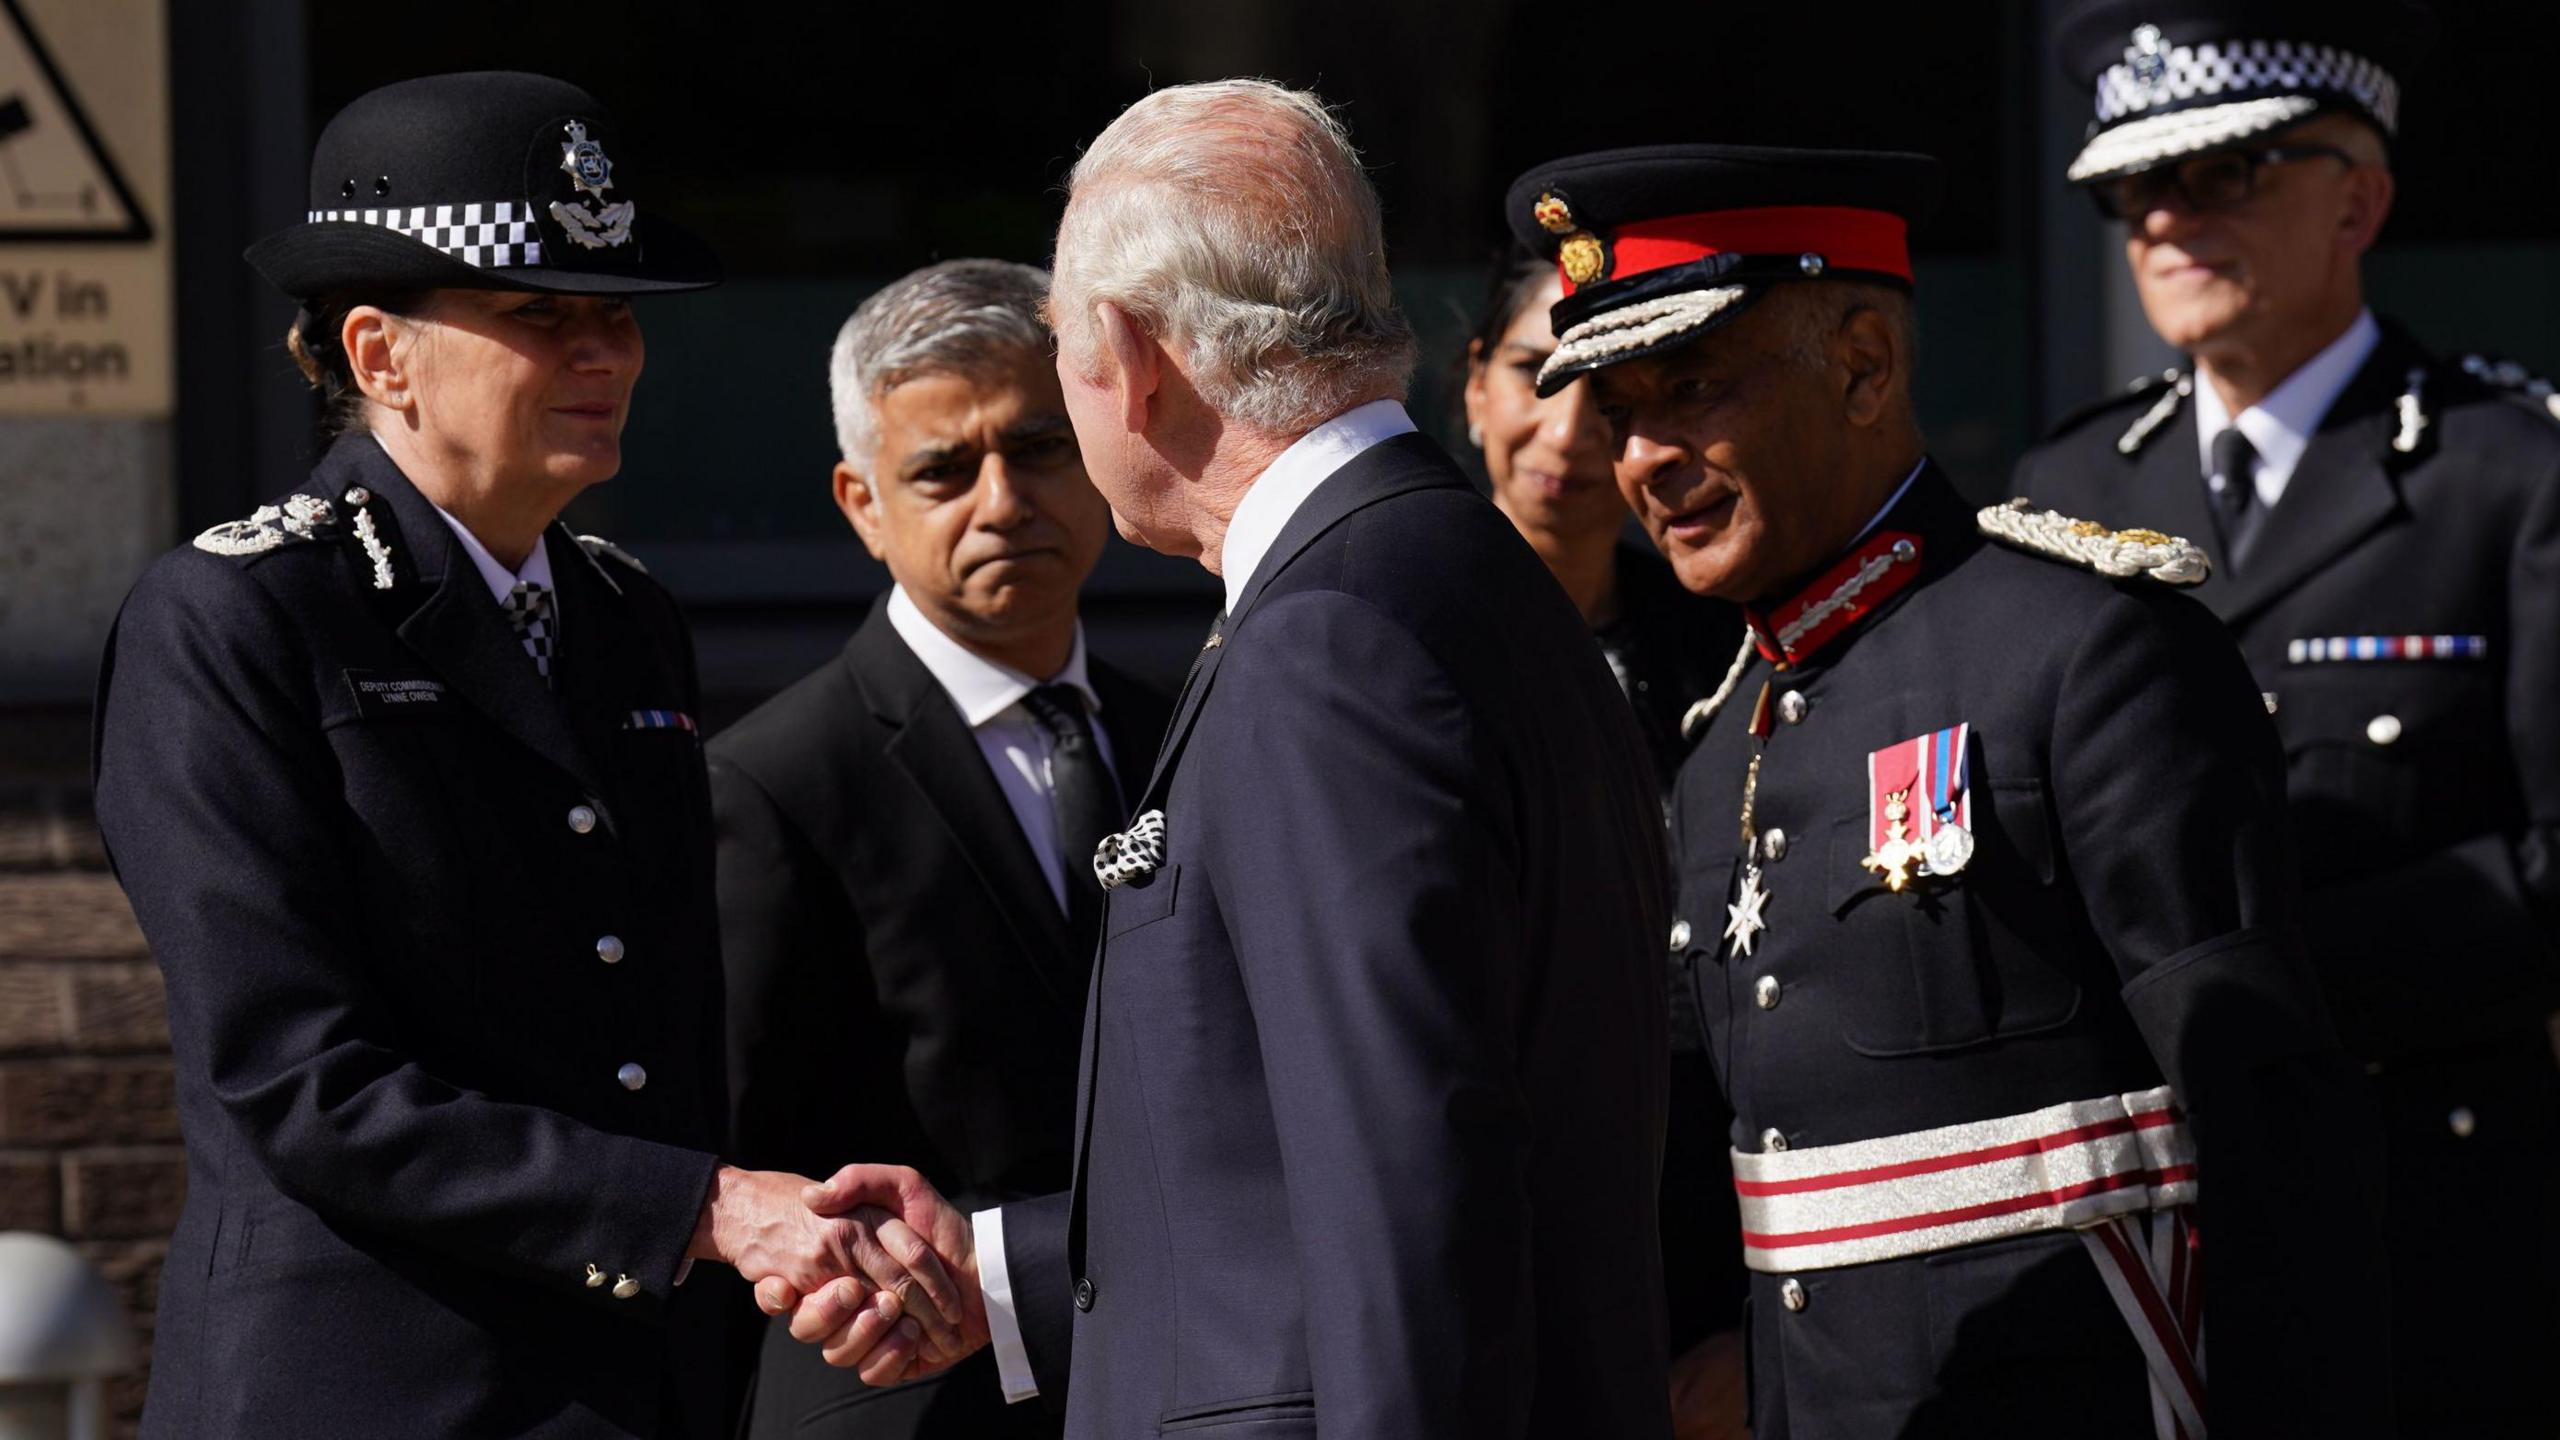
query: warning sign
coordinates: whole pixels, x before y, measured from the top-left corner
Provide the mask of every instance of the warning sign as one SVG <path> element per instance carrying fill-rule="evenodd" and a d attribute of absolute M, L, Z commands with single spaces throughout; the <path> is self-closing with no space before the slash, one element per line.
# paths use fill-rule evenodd
<path fill-rule="evenodd" d="M 166 415 L 172 404 L 167 85 L 163 0 L 0 0 L 0 414 L 67 413 Z"/>

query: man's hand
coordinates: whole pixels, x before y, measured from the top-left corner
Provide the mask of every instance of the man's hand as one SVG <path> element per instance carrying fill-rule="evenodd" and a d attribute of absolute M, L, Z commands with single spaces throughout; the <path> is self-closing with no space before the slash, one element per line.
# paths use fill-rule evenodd
<path fill-rule="evenodd" d="M 1669 1374 L 1675 1440 L 1748 1440 L 1744 1346 L 1738 1329 L 1712 1333 L 1672 1363 Z"/>
<path fill-rule="evenodd" d="M 897 1323 L 907 1297 L 896 1290 L 897 1276 L 865 1271 L 870 1284 L 853 1277 L 802 1290 L 780 1275 L 757 1284 L 757 1303 L 770 1314 L 790 1313 L 793 1338 L 819 1346 L 830 1366 L 855 1369 L 866 1383 L 881 1387 L 941 1371 L 988 1343 L 989 1335 L 969 1218 L 950 1205 L 915 1172 L 904 1167 L 848 1166 L 824 1183 L 806 1186 L 801 1197 L 811 1214 L 828 1217 L 884 1210 L 910 1235 L 921 1237 L 957 1284 L 961 1317 L 956 1338 L 922 1333 Z M 869 1299 L 874 1289 L 888 1292 L 876 1303 Z"/>
<path fill-rule="evenodd" d="M 973 1310 L 981 1345 L 986 1327 L 971 1270 L 965 1294 L 935 1252 L 934 1245 L 894 1211 L 865 1203 L 873 1192 L 896 1198 L 903 1194 L 901 1174 L 882 1167 L 849 1167 L 836 1178 L 860 1189 L 843 1204 L 816 1211 L 808 1202 L 823 1189 L 787 1172 L 747 1171 L 722 1165 L 701 1213 L 688 1255 L 729 1263 L 758 1288 L 760 1302 L 767 1293 L 814 1294 L 833 1286 L 839 1303 L 861 1309 L 879 1330 L 898 1340 L 903 1354 L 948 1365 L 976 1346 L 962 1344 Z"/>

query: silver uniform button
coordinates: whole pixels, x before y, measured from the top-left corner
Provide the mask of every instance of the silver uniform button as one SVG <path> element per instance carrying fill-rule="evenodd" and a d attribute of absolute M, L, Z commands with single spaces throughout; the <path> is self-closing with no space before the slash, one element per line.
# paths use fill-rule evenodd
<path fill-rule="evenodd" d="M 572 807 L 567 814 L 567 825 L 574 832 L 582 835 L 592 832 L 597 822 L 597 814 L 591 807 L 582 804 Z"/>
<path fill-rule="evenodd" d="M 2452 1134 L 2458 1138 L 2468 1139 L 2474 1135 L 2477 1127 L 2476 1113 L 2469 1106 L 2457 1106 L 2449 1113 L 2448 1122 Z"/>
<path fill-rule="evenodd" d="M 1800 691 L 1790 689 L 1779 698 L 1778 711 L 1781 719 L 1788 724 L 1800 724 L 1807 714 L 1808 703 Z"/>
<path fill-rule="evenodd" d="M 2266 713 L 2273 715 L 2279 713 L 2279 693 L 2272 691 L 2263 691 L 2262 699 Z"/>
<path fill-rule="evenodd" d="M 1767 861 L 1774 863 L 1784 859 L 1789 846 L 1789 838 L 1783 829 L 1773 827 L 1762 836 L 1761 845 L 1763 855 Z"/>
<path fill-rule="evenodd" d="M 1771 1153 L 1786 1152 L 1789 1148 L 1789 1142 L 1783 1132 L 1773 1127 L 1763 1131 L 1762 1141 L 1764 1152 Z"/>
<path fill-rule="evenodd" d="M 1790 1277 L 1783 1280 L 1779 1288 L 1781 1301 L 1785 1308 L 1792 1312 L 1802 1312 L 1808 1304 L 1808 1297 L 1804 1288 L 1797 1279 Z"/>
<path fill-rule="evenodd" d="M 626 1063 L 617 1070 L 617 1080 L 626 1090 L 636 1092 L 642 1089 L 647 1082 L 647 1073 L 643 1067 L 637 1063 Z"/>
<path fill-rule="evenodd" d="M 348 488 L 343 497 L 346 503 L 355 506 L 361 507 L 369 503 L 371 496 L 368 490 L 361 486 Z"/>
<path fill-rule="evenodd" d="M 2373 744 L 2380 746 L 2388 746 L 2400 739 L 2403 733 L 2403 724 L 2399 718 L 2390 714 L 2382 714 L 2371 719 L 2366 726 L 2366 735 Z"/>
<path fill-rule="evenodd" d="M 1772 1010 L 1779 1005 L 1782 995 L 1781 983 L 1772 975 L 1761 975 L 1754 984 L 1754 996 L 1758 1007 L 1764 1010 Z"/>
<path fill-rule="evenodd" d="M 1669 949 L 1675 953 L 1685 950 L 1690 943 L 1693 933 L 1690 923 L 1684 919 L 1677 919 L 1669 930 Z"/>
<path fill-rule="evenodd" d="M 617 1300 L 627 1300 L 637 1297 L 641 1292 L 642 1288 L 639 1282 L 627 1275 L 623 1275 L 618 1279 L 611 1292 Z"/>
<path fill-rule="evenodd" d="M 617 936 L 606 935 L 599 938 L 595 945 L 596 954 L 603 963 L 610 965 L 619 963 L 624 957 L 626 952 L 624 944 Z"/>
<path fill-rule="evenodd" d="M 597 1266 L 591 1262 L 586 1266 L 585 1277 L 585 1285 L 589 1288 L 599 1288 L 608 1283 L 608 1276 Z"/>

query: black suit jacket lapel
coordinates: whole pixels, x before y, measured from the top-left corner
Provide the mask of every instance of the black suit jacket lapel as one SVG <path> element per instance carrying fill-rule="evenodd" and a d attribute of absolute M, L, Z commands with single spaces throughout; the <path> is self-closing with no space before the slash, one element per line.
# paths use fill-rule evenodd
<path fill-rule="evenodd" d="M 433 507 L 368 436 L 344 439 L 332 457 L 352 460 L 350 483 L 360 483 L 375 492 L 375 509 L 387 504 L 391 512 L 395 566 L 428 592 L 397 626 L 397 633 L 454 690 L 512 738 L 575 778 L 589 796 L 604 796 L 600 772 L 570 724 L 566 709 L 544 684 L 467 553 Z M 560 569 L 554 550 L 555 580 Z"/>
<path fill-rule="evenodd" d="M 974 735 L 931 672 L 898 635 L 888 619 L 885 597 L 848 643 L 844 659 L 873 714 L 890 733 L 883 751 L 915 785 L 1014 931 L 1044 990 L 1062 1005 L 1081 999 L 1081 957 L 1071 957 L 1066 917 L 1054 899 L 1043 871 Z"/>
<path fill-rule="evenodd" d="M 1226 650 L 1239 643 L 1253 609 L 1274 580 L 1315 540 L 1361 509 L 1406 492 L 1433 487 L 1466 488 L 1466 481 L 1436 444 L 1415 432 L 1377 444 L 1344 464 L 1310 493 L 1281 531 L 1225 618 L 1219 646 L 1203 657 L 1178 702 L 1151 778 L 1132 810 L 1138 814 L 1157 805 L 1213 683 L 1216 669 Z"/>
<path fill-rule="evenodd" d="M 2402 511 L 2390 442 L 2397 425 L 2395 401 L 2413 359 L 2396 337 L 2387 337 L 2333 404 L 2296 465 L 2279 503 L 2267 514 L 2248 561 L 2216 607 L 2233 625 L 2243 623 Z"/>

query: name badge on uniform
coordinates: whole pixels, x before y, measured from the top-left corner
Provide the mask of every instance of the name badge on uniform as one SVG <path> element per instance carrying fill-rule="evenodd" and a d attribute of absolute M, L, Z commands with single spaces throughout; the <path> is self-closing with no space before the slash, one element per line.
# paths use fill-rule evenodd
<path fill-rule="evenodd" d="M 1969 722 L 1908 739 L 1868 754 L 1870 850 L 1860 864 L 1883 880 L 1889 890 L 1900 892 L 1915 878 L 1954 876 L 1968 866 L 1974 850 L 1968 772 Z"/>
<path fill-rule="evenodd" d="M 366 669 L 346 669 L 343 674 L 360 719 L 370 721 L 440 713 L 448 689 L 442 682 L 426 677 L 403 677 Z"/>

